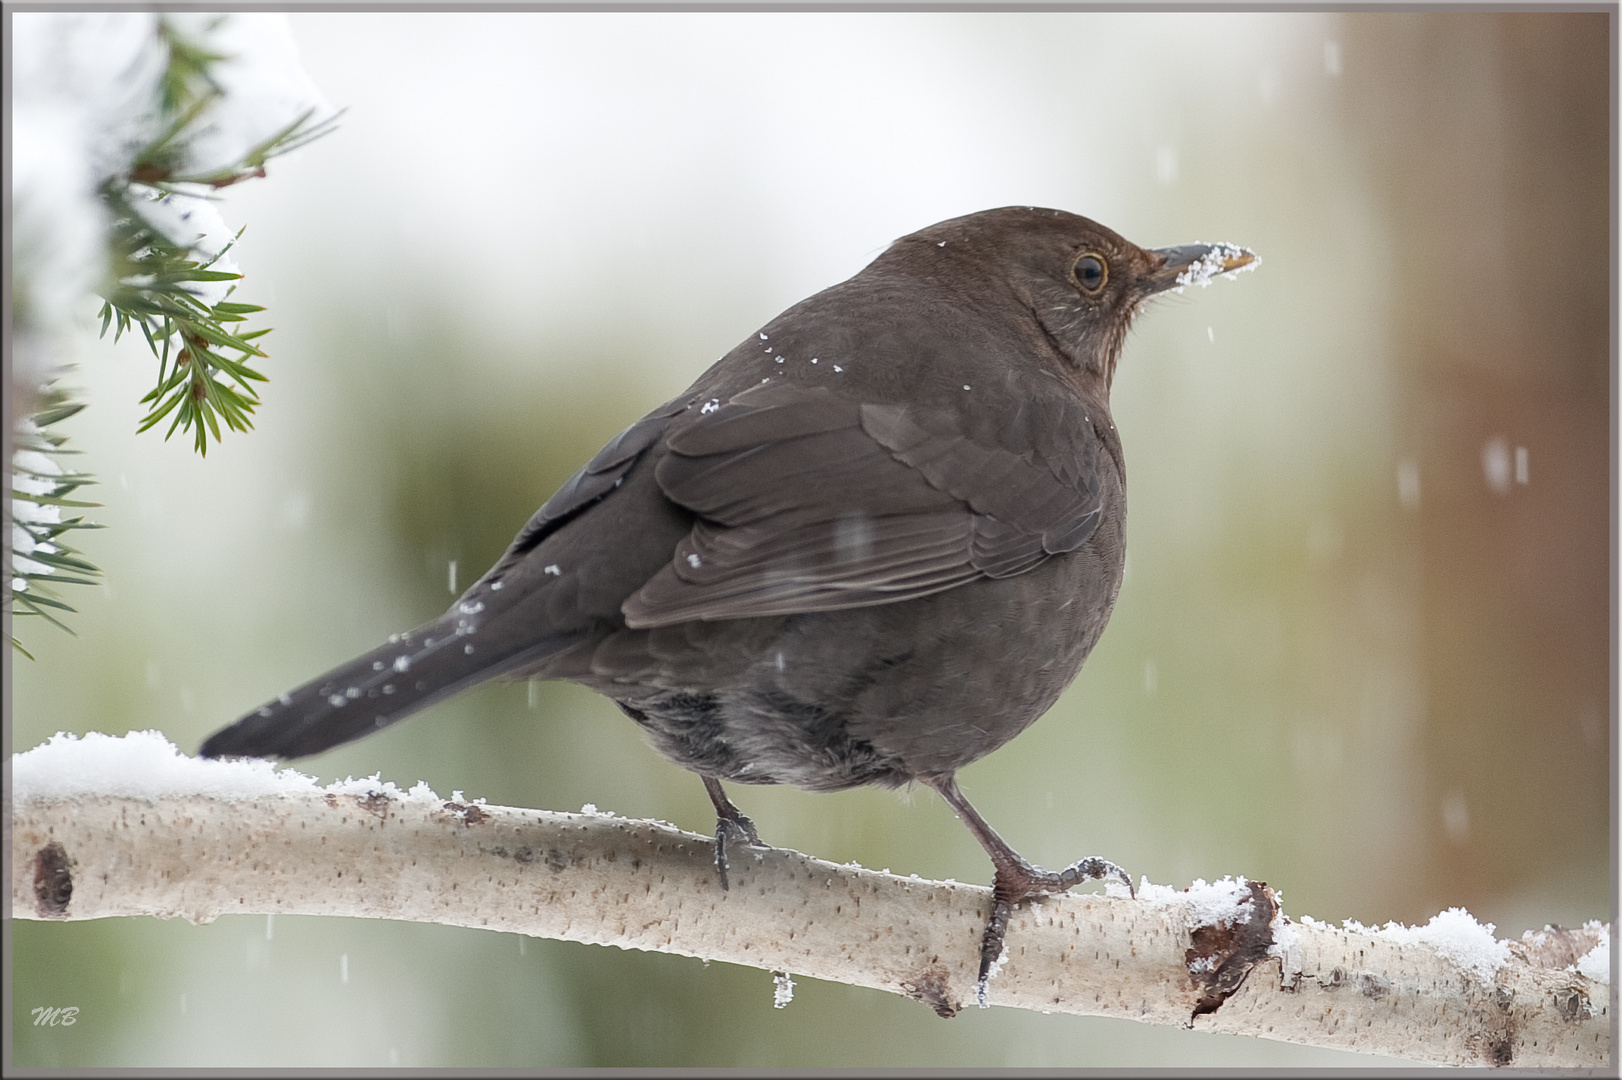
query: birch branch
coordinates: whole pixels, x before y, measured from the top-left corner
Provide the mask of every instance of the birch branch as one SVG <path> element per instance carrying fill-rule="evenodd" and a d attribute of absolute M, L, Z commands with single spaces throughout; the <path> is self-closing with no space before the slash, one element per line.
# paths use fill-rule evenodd
<path fill-rule="evenodd" d="M 900 877 L 774 849 L 732 849 L 730 892 L 719 889 L 710 839 L 659 822 L 441 801 L 423 789 L 277 794 L 248 798 L 212 795 L 20 797 L 10 809 L 12 910 L 16 918 L 67 920 L 143 915 L 208 922 L 222 914 L 288 913 L 422 921 L 687 955 L 878 989 L 911 997 L 950 1017 L 972 999 L 979 938 L 991 904 L 987 887 Z M 1244 882 L 1228 885 L 1226 908 L 1214 887 L 1180 893 L 1152 886 L 1139 898 L 1070 894 L 1020 906 L 1010 927 L 1006 962 L 989 987 L 992 1005 L 1175 1025 L 1444 1064 L 1610 1068 L 1610 987 L 1570 968 L 1609 932 L 1597 924 L 1509 943 L 1486 941 L 1505 958 L 1487 967 L 1447 946 L 1283 917 L 1272 889 Z"/>

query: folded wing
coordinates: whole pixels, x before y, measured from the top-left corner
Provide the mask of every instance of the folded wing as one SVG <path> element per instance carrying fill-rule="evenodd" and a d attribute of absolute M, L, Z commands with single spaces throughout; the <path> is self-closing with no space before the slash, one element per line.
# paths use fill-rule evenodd
<path fill-rule="evenodd" d="M 1099 522 L 1101 500 L 1092 463 L 1065 461 L 1066 483 L 1047 462 L 971 439 L 949 411 L 853 401 L 830 390 L 782 383 L 754 386 L 671 434 L 655 472 L 666 497 L 696 513 L 698 520 L 667 565 L 624 603 L 622 610 L 631 627 L 651 627 L 694 619 L 711 620 L 843 609 L 915 598 L 984 577 L 1005 577 L 1027 571 L 1053 555 L 1080 547 Z"/>

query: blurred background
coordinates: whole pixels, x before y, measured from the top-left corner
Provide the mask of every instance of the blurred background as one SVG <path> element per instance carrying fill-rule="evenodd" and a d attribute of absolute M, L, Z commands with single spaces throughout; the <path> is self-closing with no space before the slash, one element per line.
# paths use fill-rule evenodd
<path fill-rule="evenodd" d="M 1606 14 L 1100 14 L 1096 13 L 306 14 L 290 16 L 309 73 L 345 114 L 340 130 L 226 193 L 226 221 L 242 225 L 240 299 L 268 306 L 268 387 L 256 429 L 196 458 L 186 440 L 133 434 L 153 364 L 143 346 L 82 340 L 73 376 L 93 406 L 64 426 L 101 480 L 101 531 L 83 544 L 108 581 L 74 594 L 76 639 L 29 621 L 13 684 L 13 750 L 65 732 L 161 729 L 184 749 L 267 698 L 438 612 L 494 559 L 536 506 L 598 447 L 790 303 L 854 273 L 897 236 L 962 213 L 1019 202 L 1082 212 L 1146 246 L 1231 240 L 1261 253 L 1260 271 L 1159 302 L 1133 333 L 1113 389 L 1130 474 L 1129 573 L 1111 626 L 1073 689 L 1025 735 L 960 776 L 976 806 L 1030 859 L 1051 866 L 1099 853 L 1158 883 L 1245 874 L 1282 890 L 1290 914 L 1415 923 L 1462 905 L 1503 935 L 1611 915 L 1611 766 L 1609 18 Z M 434 925 L 230 916 L 204 927 L 147 920 L 13 925 L 15 1064 L 45 1066 L 1279 1066 L 1379 1064 L 1377 1059 L 1095 1018 L 970 1010 L 949 1022 L 900 997 L 806 980 L 780 1012 L 766 971 Z M 655 817 L 706 833 L 714 820 L 700 783 L 654 755 L 611 704 L 571 685 L 490 685 L 300 767 L 325 779 L 373 774 L 513 805 Z M 769 843 L 903 873 L 990 882 L 986 857 L 934 794 L 733 789 Z M 29 1009 L 79 1005 L 74 1027 L 33 1028 Z"/>

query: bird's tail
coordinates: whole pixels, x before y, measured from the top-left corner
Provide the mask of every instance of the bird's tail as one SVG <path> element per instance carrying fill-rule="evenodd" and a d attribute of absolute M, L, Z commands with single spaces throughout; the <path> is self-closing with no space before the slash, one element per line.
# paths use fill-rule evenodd
<path fill-rule="evenodd" d="M 525 641 L 524 647 L 503 649 L 491 644 L 493 638 L 522 636 L 480 634 L 470 604 L 460 604 L 443 616 L 411 632 L 395 636 L 382 645 L 282 695 L 207 738 L 200 750 L 201 757 L 234 755 L 296 758 L 314 754 L 372 733 L 479 682 L 535 668 L 576 641 L 574 637 Z"/>

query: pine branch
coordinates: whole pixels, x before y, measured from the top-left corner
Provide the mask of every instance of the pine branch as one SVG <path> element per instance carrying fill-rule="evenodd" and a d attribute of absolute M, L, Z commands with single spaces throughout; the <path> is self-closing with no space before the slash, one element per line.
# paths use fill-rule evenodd
<path fill-rule="evenodd" d="M 12 498 L 6 513 L 9 529 L 6 544 L 10 575 L 6 597 L 14 616 L 36 616 L 71 634 L 72 630 L 54 612 L 72 613 L 75 609 L 56 594 L 58 585 L 97 585 L 101 571 L 64 538 L 70 533 L 103 527 L 79 517 L 64 518 L 62 509 L 93 508 L 100 504 L 68 498 L 81 487 L 96 483 L 88 474 L 65 470 L 57 459 L 77 452 L 64 449 L 66 436 L 48 429 L 80 411 L 84 404 L 69 401 L 64 391 L 54 388 L 44 395 L 44 407 L 14 433 L 12 464 Z M 14 649 L 32 659 L 15 634 L 10 637 Z"/>
<path fill-rule="evenodd" d="M 154 221 L 154 210 L 167 201 L 199 200 L 204 192 L 265 175 L 265 162 L 335 130 L 338 113 L 312 124 L 314 109 L 308 109 L 224 167 L 192 172 L 185 167 L 186 148 L 224 92 L 213 76 L 213 66 L 228 58 L 181 34 L 171 21 L 160 17 L 156 28 L 169 59 L 160 86 L 159 109 L 167 124 L 160 135 L 135 153 L 128 172 L 105 179 L 99 193 L 111 213 L 109 284 L 102 289 L 102 335 L 116 325 L 114 341 L 137 325 L 159 363 L 157 384 L 141 401 L 152 406 L 137 429 L 144 432 L 173 414 L 165 439 L 177 430 L 193 433 L 195 450 L 206 456 L 210 437 L 219 442 L 222 426 L 246 433 L 259 399 L 251 383 L 268 381 L 246 361 L 266 355 L 253 341 L 268 332 L 268 328 L 246 332 L 230 328 L 264 308 L 228 300 L 236 285 L 220 290 L 219 285 L 243 278 L 229 262 L 221 262 L 243 231 L 214 252 L 201 245 L 196 231 L 168 230 Z"/>
<path fill-rule="evenodd" d="M 100 180 L 99 197 L 110 213 L 106 240 L 107 272 L 102 286 L 101 333 L 113 332 L 115 342 L 137 327 L 159 364 L 155 388 L 141 400 L 149 409 L 137 429 L 143 432 L 169 418 L 166 440 L 177 430 L 192 434 L 195 451 L 204 455 L 225 429 L 248 432 L 259 399 L 254 385 L 268 380 L 251 362 L 266 355 L 255 342 L 270 329 L 247 329 L 244 322 L 263 308 L 229 299 L 242 276 L 227 255 L 243 232 L 226 239 L 223 223 L 204 197 L 213 191 L 265 173 L 265 162 L 333 131 L 338 115 L 314 123 L 314 105 L 223 167 L 203 169 L 190 162 L 193 142 L 219 114 L 211 108 L 224 102 L 227 93 L 215 76 L 215 66 L 230 58 L 182 32 L 172 19 L 158 15 L 154 26 L 165 60 L 150 105 L 159 133 L 124 159 L 129 165 Z M 95 482 L 86 474 L 34 473 L 14 462 L 15 499 L 9 508 L 11 577 L 8 601 L 17 615 L 34 615 L 72 633 L 58 614 L 75 610 L 52 591 L 52 585 L 93 584 L 100 571 L 60 539 L 68 530 L 99 527 L 78 518 L 62 520 L 60 508 L 94 506 L 66 498 L 76 487 Z M 38 463 L 50 460 L 39 455 L 65 453 L 58 435 L 37 446 L 28 439 L 84 406 L 47 387 L 38 388 L 46 404 L 17 431 L 17 446 Z M 33 405 L 34 381 L 50 378 L 37 373 L 25 385 L 12 387 Z M 227 15 L 203 28 L 205 40 Z M 30 655 L 15 635 L 11 644 L 25 657 Z M 25 304 L 19 326 L 29 324 Z"/>

